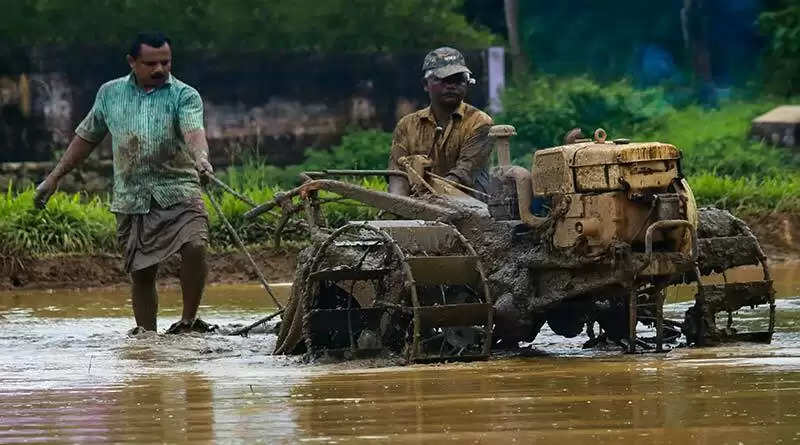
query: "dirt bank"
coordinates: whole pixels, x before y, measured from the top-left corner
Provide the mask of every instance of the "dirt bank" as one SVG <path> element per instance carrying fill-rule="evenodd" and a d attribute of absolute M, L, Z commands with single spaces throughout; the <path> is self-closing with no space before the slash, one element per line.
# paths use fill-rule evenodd
<path fill-rule="evenodd" d="M 800 214 L 772 213 L 774 214 L 756 215 L 742 218 L 752 229 L 759 240 L 766 254 L 772 262 L 782 262 L 800 259 Z"/>
<path fill-rule="evenodd" d="M 77 288 L 125 285 L 129 284 L 129 279 L 122 269 L 122 261 L 120 255 L 99 254 L 97 255 L 70 255 L 20 260 L 5 259 L 0 266 L 0 290 L 21 289 L 64 288 Z M 236 251 L 212 253 L 209 258 L 209 275 L 207 280 L 211 283 L 257 281 L 258 278 L 244 255 Z M 294 271 L 298 249 L 274 249 L 265 247 L 251 249 L 251 253 L 270 282 L 291 281 Z M 177 282 L 180 264 L 178 256 L 174 256 L 160 266 L 159 273 L 160 282 Z"/>
<path fill-rule="evenodd" d="M 96 255 L 62 256 L 21 260 L 17 259 L 0 258 L 0 290 L 56 288 L 76 288 L 124 285 L 129 284 L 129 279 L 122 269 L 121 258 L 117 255 L 100 254 Z M 753 228 L 771 262 L 781 262 L 800 259 L 800 214 L 770 214 L 742 218 Z M 257 277 L 244 256 L 236 251 L 211 254 L 209 262 L 209 279 L 210 283 L 257 281 Z M 251 251 L 269 281 L 292 281 L 298 248 L 278 249 L 259 247 Z M 161 266 L 160 273 L 161 282 L 177 281 L 179 269 L 178 257 L 173 257 Z"/>

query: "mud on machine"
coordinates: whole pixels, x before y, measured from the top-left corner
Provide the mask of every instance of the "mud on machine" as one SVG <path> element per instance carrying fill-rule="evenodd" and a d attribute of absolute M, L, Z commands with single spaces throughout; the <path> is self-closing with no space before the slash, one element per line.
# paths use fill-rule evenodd
<path fill-rule="evenodd" d="M 571 131 L 564 145 L 535 151 L 531 169 L 511 165 L 509 145 L 515 129 L 501 124 L 491 128 L 498 165 L 492 168 L 490 193 L 485 194 L 433 174 L 427 157 L 416 155 L 401 159 L 402 170 L 328 170 L 302 173 L 303 184 L 248 212 L 249 218 L 279 206 L 287 214 L 302 208 L 312 234 L 313 245 L 301 253 L 290 304 L 278 339 L 281 353 L 329 354 L 346 358 L 389 352 L 401 354 L 410 362 L 483 359 L 495 348 L 514 347 L 521 341 L 532 341 L 546 322 L 558 334 L 572 338 L 587 329 L 587 348 L 604 341 L 616 342 L 629 352 L 664 349 L 664 344 L 683 336 L 686 344 L 704 346 L 730 341 L 770 342 L 775 325 L 774 292 L 765 256 L 755 236 L 743 222 L 726 211 L 713 208 L 697 208 L 692 191 L 681 171 L 681 152 L 671 144 L 656 142 L 635 143 L 624 139 L 607 140 L 605 131 L 599 128 L 589 140 Z M 333 230 L 326 227 L 319 193 L 331 193 L 380 210 L 377 220 L 352 222 Z M 405 198 L 331 178 L 368 175 L 403 175 L 411 185 L 412 195 Z M 681 321 L 663 317 L 665 288 L 685 282 L 695 287 L 694 303 Z M 703 284 L 701 277 L 744 265 L 761 266 L 764 279 L 743 283 Z M 768 304 L 769 316 L 765 331 L 745 332 L 734 324 L 732 314 L 740 308 Z"/>

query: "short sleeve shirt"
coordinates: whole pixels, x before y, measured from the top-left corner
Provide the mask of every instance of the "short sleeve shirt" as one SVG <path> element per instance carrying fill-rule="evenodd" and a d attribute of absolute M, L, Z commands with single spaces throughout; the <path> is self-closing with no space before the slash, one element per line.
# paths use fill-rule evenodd
<path fill-rule="evenodd" d="M 194 166 L 193 158 L 186 145 L 184 135 L 193 130 L 203 129 L 203 101 L 195 89 L 172 76 L 160 87 L 146 92 L 136 84 L 134 75 L 130 74 L 103 84 L 98 91 L 93 107 L 76 129 L 76 135 L 90 142 L 99 143 L 107 134 L 111 133 L 114 177 L 111 212 L 125 214 L 148 214 L 152 199 L 161 207 L 168 207 L 201 194 L 198 174 Z"/>

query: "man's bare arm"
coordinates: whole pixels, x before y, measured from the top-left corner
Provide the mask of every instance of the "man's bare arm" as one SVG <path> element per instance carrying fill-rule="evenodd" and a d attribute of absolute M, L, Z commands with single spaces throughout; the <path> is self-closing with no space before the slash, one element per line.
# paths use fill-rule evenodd
<path fill-rule="evenodd" d="M 84 161 L 98 144 L 97 142 L 90 142 L 76 135 L 72 140 L 56 166 L 41 184 L 37 187 L 34 199 L 34 203 L 37 208 L 43 208 L 50 197 L 55 191 L 60 180 L 67 174 Z"/>
<path fill-rule="evenodd" d="M 76 135 L 74 136 L 67 149 L 52 172 L 48 176 L 53 178 L 57 181 L 62 178 L 85 160 L 98 144 L 95 142 L 90 142 Z"/>
<path fill-rule="evenodd" d="M 187 132 L 184 136 L 187 148 L 195 161 L 195 166 L 200 174 L 213 174 L 213 169 L 209 161 L 209 152 L 208 145 L 204 129 L 201 128 Z"/>

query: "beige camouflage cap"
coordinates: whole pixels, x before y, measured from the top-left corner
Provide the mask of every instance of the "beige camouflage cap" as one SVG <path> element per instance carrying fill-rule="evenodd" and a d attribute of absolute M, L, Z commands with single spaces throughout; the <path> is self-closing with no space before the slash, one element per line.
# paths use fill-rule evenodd
<path fill-rule="evenodd" d="M 458 73 L 472 73 L 466 66 L 464 56 L 456 49 L 449 47 L 441 47 L 429 52 L 425 57 L 422 68 L 423 74 L 427 77 L 431 73 L 438 78 L 442 79 Z"/>

